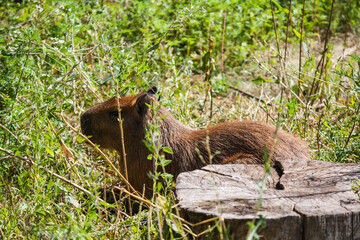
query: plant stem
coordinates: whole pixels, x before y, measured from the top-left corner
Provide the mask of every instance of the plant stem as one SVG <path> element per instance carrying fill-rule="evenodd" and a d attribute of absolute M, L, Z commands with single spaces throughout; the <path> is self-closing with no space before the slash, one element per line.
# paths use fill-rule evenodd
<path fill-rule="evenodd" d="M 275 35 L 277 46 L 278 53 L 280 56 L 280 50 L 278 38 L 277 34 L 277 30 L 275 18 L 274 13 L 273 6 L 273 2 L 274 1 L 270 0 L 271 5 L 271 9 L 272 13 L 273 23 Z"/>
<path fill-rule="evenodd" d="M 224 51 L 224 44 L 225 36 L 226 20 L 226 9 L 224 10 L 223 25 L 222 38 L 221 53 L 221 71 L 224 72 L 224 64 L 223 66 L 224 60 L 224 55 L 223 57 Z"/>
<path fill-rule="evenodd" d="M 31 166 L 36 166 L 40 168 L 38 169 L 41 169 L 51 175 L 72 186 L 86 194 L 94 197 L 98 200 L 103 203 L 107 203 L 105 201 L 98 197 L 93 195 L 91 192 L 84 188 L 72 182 L 66 178 L 55 173 L 41 166 L 40 166 L 31 159 L 23 157 L 16 155 L 15 157 L 15 154 L 6 150 L 6 149 L 0 147 L 0 151 L 1 151 L 12 157 L 19 159 L 26 162 Z"/>
<path fill-rule="evenodd" d="M 327 45 L 328 45 L 329 38 L 330 34 L 332 20 L 334 7 L 335 0 L 332 0 L 331 10 L 330 12 L 330 16 L 329 20 L 326 34 L 325 38 L 323 54 L 325 56 L 326 53 L 328 49 Z M 320 76 L 322 76 L 323 72 L 324 64 L 325 60 L 324 62 L 323 60 L 320 73 Z"/>
<path fill-rule="evenodd" d="M 273 21 L 274 30 L 276 39 L 277 49 L 279 59 L 280 67 L 280 75 L 279 80 L 283 82 L 283 84 L 281 90 L 281 95 L 280 104 L 282 103 L 283 95 L 284 91 L 285 93 L 285 89 L 284 84 L 285 86 L 289 85 L 287 83 L 285 69 L 283 66 L 284 63 L 280 53 L 280 47 L 277 33 L 277 29 L 275 17 L 274 13 L 273 2 L 274 1 L 270 0 L 271 6 L 272 15 Z"/>
<path fill-rule="evenodd" d="M 306 0 L 303 0 L 302 12 L 301 17 L 300 37 L 299 55 L 299 73 L 298 90 L 298 96 L 300 96 L 301 90 L 301 81 L 300 81 L 302 77 L 301 71 L 302 65 L 302 53 L 303 35 L 304 24 L 305 6 Z"/>
<path fill-rule="evenodd" d="M 291 14 L 292 0 L 290 0 L 288 12 L 289 11 L 288 15 L 287 24 L 286 36 L 285 45 L 284 59 L 284 63 L 286 63 L 287 52 L 288 38 L 290 20 Z M 286 64 L 284 64 L 284 67 L 286 67 Z"/>
<path fill-rule="evenodd" d="M 358 121 L 354 121 L 354 122 L 348 136 L 344 146 L 343 149 L 346 149 L 350 139 L 354 130 L 355 126 L 357 122 Z M 360 103 L 359 101 L 358 106 L 355 113 L 355 114 L 356 119 L 359 115 L 358 116 L 360 108 Z"/>
<path fill-rule="evenodd" d="M 326 34 L 325 39 L 324 46 L 321 59 L 320 60 L 317 66 L 315 73 L 315 77 L 316 77 L 316 75 L 319 71 L 319 67 L 320 69 L 320 74 L 319 78 L 321 78 L 323 73 L 324 64 L 325 60 L 325 56 L 328 50 L 328 47 L 327 47 L 329 39 L 330 32 L 332 19 L 334 6 L 335 0 L 332 1 L 332 2 L 329 20 Z M 315 94 L 318 90 L 319 85 L 319 81 L 315 81 L 315 78 L 314 79 L 312 83 L 311 88 L 308 95 L 308 99 L 314 92 Z"/>

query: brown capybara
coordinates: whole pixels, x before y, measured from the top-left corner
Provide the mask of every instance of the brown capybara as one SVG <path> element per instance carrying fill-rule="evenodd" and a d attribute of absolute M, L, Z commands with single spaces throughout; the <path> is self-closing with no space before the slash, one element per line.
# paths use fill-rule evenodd
<path fill-rule="evenodd" d="M 166 158 L 173 161 L 166 167 L 166 171 L 176 177 L 179 173 L 200 168 L 209 163 L 209 148 L 212 156 L 211 162 L 215 164 L 230 163 L 264 163 L 264 154 L 266 148 L 272 157 L 270 161 L 274 162 L 274 158 L 310 159 L 309 150 L 304 142 L 290 134 L 280 130 L 276 132 L 276 141 L 274 141 L 276 127 L 261 122 L 251 121 L 232 121 L 223 123 L 204 129 L 193 129 L 177 121 L 165 107 L 161 106 L 156 113 L 159 117 L 159 129 L 161 133 L 160 142 L 163 147 L 172 148 L 173 154 L 165 154 Z M 113 98 L 90 108 L 81 115 L 81 126 L 83 134 L 91 136 L 90 140 L 104 148 L 117 150 L 121 155 L 121 139 L 118 115 L 118 104 L 119 104 L 123 121 L 123 131 L 129 181 L 136 190 L 142 193 L 144 184 L 147 190 L 146 195 L 151 196 L 152 181 L 147 174 L 154 169 L 153 161 L 146 159 L 150 153 L 144 142 L 147 125 L 153 116 L 153 112 L 148 105 L 159 104 L 155 98 L 157 87 L 152 87 L 147 92 L 135 95 L 120 97 L 119 99 Z"/>

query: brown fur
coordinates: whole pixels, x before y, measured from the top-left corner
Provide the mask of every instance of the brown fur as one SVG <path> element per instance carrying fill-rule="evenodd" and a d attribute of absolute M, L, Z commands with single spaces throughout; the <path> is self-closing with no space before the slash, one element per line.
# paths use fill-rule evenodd
<path fill-rule="evenodd" d="M 161 144 L 171 148 L 174 154 L 167 154 L 165 158 L 173 160 L 165 169 L 176 177 L 181 172 L 197 169 L 209 164 L 208 147 L 211 147 L 212 163 L 216 164 L 229 163 L 264 163 L 264 148 L 273 149 L 272 162 L 276 157 L 310 159 L 309 151 L 303 141 L 281 130 L 277 131 L 277 143 L 274 145 L 274 135 L 276 128 L 265 123 L 253 121 L 234 121 L 223 123 L 204 129 L 197 130 L 187 127 L 175 119 L 166 108 L 161 106 L 156 115 L 161 116 L 168 115 L 159 121 L 159 127 L 161 134 Z M 144 185 L 148 188 L 152 187 L 152 182 L 147 175 L 149 171 L 153 171 L 153 162 L 147 159 L 150 152 L 143 143 L 145 136 L 145 129 L 152 115 L 146 104 L 157 103 L 150 88 L 148 92 L 136 95 L 122 97 L 118 99 L 123 120 L 124 139 L 128 170 L 129 182 L 141 193 Z M 90 136 L 92 141 L 104 148 L 114 149 L 121 153 L 121 141 L 119 123 L 115 114 L 118 108 L 117 99 L 113 98 L 105 102 L 95 105 L 81 115 L 81 125 L 83 133 Z M 198 149 L 206 163 L 202 162 L 196 148 Z M 206 141 L 207 135 L 210 140 L 207 147 Z"/>

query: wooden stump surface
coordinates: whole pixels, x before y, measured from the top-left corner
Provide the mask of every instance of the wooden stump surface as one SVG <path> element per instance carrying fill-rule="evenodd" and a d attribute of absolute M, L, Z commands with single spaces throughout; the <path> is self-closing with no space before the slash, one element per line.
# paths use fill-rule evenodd
<path fill-rule="evenodd" d="M 248 230 L 247 222 L 262 215 L 266 222 L 266 227 L 257 232 L 266 239 L 360 239 L 360 202 L 357 195 L 351 189 L 350 180 L 360 177 L 360 167 L 356 164 L 345 164 L 311 160 L 293 160 L 288 159 L 276 161 L 275 168 L 271 168 L 271 173 L 268 177 L 260 210 L 256 214 L 256 208 L 259 197 L 259 184 L 265 176 L 265 171 L 263 165 L 247 165 L 243 164 L 207 166 L 199 170 L 181 173 L 178 177 L 176 183 L 176 192 L 179 199 L 179 206 L 184 217 L 194 223 L 216 216 L 221 216 L 229 228 L 230 239 L 244 239 Z M 207 228 L 207 225 L 201 225 L 194 230 L 201 231 Z"/>

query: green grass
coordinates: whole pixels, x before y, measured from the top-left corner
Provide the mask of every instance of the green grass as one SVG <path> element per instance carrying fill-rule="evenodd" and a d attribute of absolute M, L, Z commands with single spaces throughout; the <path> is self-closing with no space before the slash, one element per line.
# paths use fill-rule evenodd
<path fill-rule="evenodd" d="M 161 91 L 161 103 L 169 109 L 176 118 L 192 127 L 203 127 L 228 120 L 260 120 L 275 124 L 307 141 L 313 150 L 314 159 L 343 162 L 358 162 L 360 155 L 359 115 L 360 65 L 358 37 L 359 1 L 335 2 L 330 29 L 331 1 L 306 1 L 304 16 L 302 1 L 293 1 L 289 17 L 289 1 L 273 1 L 273 12 L 270 1 L 200 1 L 191 4 L 186 1 L 66 1 L 2 1 L 0 6 L 0 147 L 18 157 L 0 150 L 0 239 L 131 239 L 192 237 L 188 230 L 190 224 L 178 219 L 170 182 L 162 190 L 155 188 L 161 197 L 152 201 L 157 207 L 143 207 L 139 214 L 128 217 L 120 212 L 126 211 L 123 204 L 109 205 L 101 203 L 96 196 L 102 196 L 103 190 L 119 183 L 119 177 L 98 152 L 84 143 L 82 138 L 65 123 L 64 118 L 79 131 L 79 116 L 88 107 L 112 96 L 138 93 L 155 83 Z M 88 190 L 92 194 L 87 194 L 43 170 L 49 170 Z M 229 88 L 229 84 L 273 104 L 269 106 Z M 164 164 L 159 147 L 155 146 L 154 154 L 160 165 Z M 118 155 L 106 150 L 106 155 L 117 164 Z M 154 136 L 156 125 L 149 132 L 148 143 L 154 143 Z M 31 159 L 35 164 L 28 164 L 17 157 Z M 219 231 L 226 229 L 220 222 L 216 225 Z M 299 65 L 300 45 L 303 54 Z M 343 48 L 352 55 L 343 55 Z M 110 208 L 119 209 L 115 214 Z M 170 176 L 162 176 L 170 181 Z M 289 33 L 286 39 L 287 25 Z"/>

